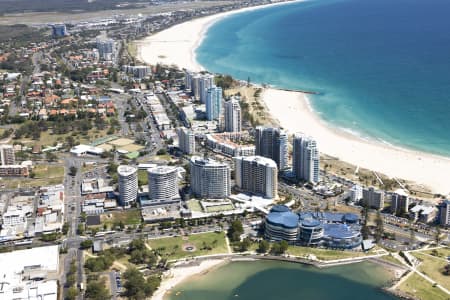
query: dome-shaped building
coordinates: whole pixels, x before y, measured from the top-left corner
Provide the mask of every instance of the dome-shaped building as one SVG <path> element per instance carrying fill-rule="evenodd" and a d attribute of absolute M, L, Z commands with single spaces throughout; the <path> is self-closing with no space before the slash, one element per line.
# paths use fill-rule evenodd
<path fill-rule="evenodd" d="M 284 240 L 290 242 L 295 242 L 298 237 L 298 224 L 299 218 L 297 214 L 291 212 L 289 208 L 283 205 L 275 205 L 271 210 L 267 216 L 265 222 L 265 236 L 267 240 L 274 241 L 279 241 Z"/>

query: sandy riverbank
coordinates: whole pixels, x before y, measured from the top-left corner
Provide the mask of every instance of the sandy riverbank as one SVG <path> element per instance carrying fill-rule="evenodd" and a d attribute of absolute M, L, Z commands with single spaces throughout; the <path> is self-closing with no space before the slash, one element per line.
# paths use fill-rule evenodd
<path fill-rule="evenodd" d="M 365 140 L 326 124 L 311 108 L 305 95 L 301 93 L 284 91 L 272 89 L 265 89 L 262 98 L 273 118 L 277 119 L 282 127 L 291 133 L 300 132 L 313 136 L 317 141 L 321 152 L 338 158 L 351 164 L 376 171 L 390 176 L 417 182 L 426 186 L 436 193 L 446 194 L 450 193 L 450 158 L 394 147 L 373 141 Z M 201 42 L 206 31 L 213 23 L 229 15 L 244 11 L 261 8 L 262 7 L 253 7 L 200 18 L 177 25 L 138 42 L 138 59 L 151 64 L 161 63 L 170 65 L 174 64 L 180 67 L 195 71 L 203 70 L 203 67 L 198 64 L 195 57 L 195 50 Z"/>
<path fill-rule="evenodd" d="M 172 288 L 184 281 L 195 275 L 198 275 L 206 273 L 213 269 L 223 265 L 229 261 L 226 259 L 213 259 L 211 260 L 206 260 L 202 261 L 199 265 L 195 265 L 183 267 L 174 267 L 164 274 L 162 283 L 158 289 L 154 294 L 151 299 L 154 300 L 163 300 L 165 295 L 170 292 Z"/>

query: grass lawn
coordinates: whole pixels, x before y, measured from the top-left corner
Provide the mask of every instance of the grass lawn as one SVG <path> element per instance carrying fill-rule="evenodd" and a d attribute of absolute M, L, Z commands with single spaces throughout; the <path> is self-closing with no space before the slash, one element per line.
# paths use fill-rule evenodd
<path fill-rule="evenodd" d="M 446 259 L 450 256 L 450 248 L 442 248 L 434 250 L 420 251 L 422 252 L 430 255 L 434 255 L 434 251 L 436 251 L 438 257 Z"/>
<path fill-rule="evenodd" d="M 1 183 L 5 185 L 6 188 L 31 187 L 35 187 L 53 185 L 62 184 L 64 177 L 64 167 L 60 165 L 36 165 L 33 169 L 35 176 L 34 178 L 2 178 Z"/>
<path fill-rule="evenodd" d="M 400 285 L 399 289 L 403 292 L 407 294 L 422 300 L 448 300 L 449 296 L 437 287 L 433 287 L 432 284 L 427 281 L 420 276 L 416 274 L 412 274 L 407 280 Z"/>
<path fill-rule="evenodd" d="M 386 255 L 379 257 L 379 259 L 392 263 L 399 265 L 402 265 L 402 263 L 397 259 L 393 256 L 391 255 Z"/>
<path fill-rule="evenodd" d="M 362 252 L 351 251 L 337 250 L 325 249 L 305 247 L 293 246 L 289 246 L 287 253 L 294 256 L 306 257 L 308 254 L 312 254 L 316 256 L 320 260 L 332 260 L 349 258 L 363 256 L 366 254 Z"/>
<path fill-rule="evenodd" d="M 229 204 L 223 204 L 225 205 L 210 206 L 206 208 L 207 212 L 212 213 L 212 212 L 216 212 L 232 210 L 234 209 L 233 205 Z"/>
<path fill-rule="evenodd" d="M 137 56 L 137 46 L 135 42 L 130 42 L 127 44 L 127 48 L 128 52 L 129 53 L 131 57 L 136 58 Z"/>
<path fill-rule="evenodd" d="M 192 211 L 199 212 L 203 212 L 203 210 L 200 204 L 199 200 L 189 200 L 187 203 L 188 208 Z"/>
<path fill-rule="evenodd" d="M 107 134 L 107 129 L 103 130 L 99 130 L 95 128 L 89 130 L 86 135 L 80 133 L 76 133 L 74 136 L 72 132 L 64 134 L 52 134 L 50 130 L 41 133 L 40 139 L 37 141 L 29 139 L 25 139 L 20 141 L 26 144 L 36 145 L 40 145 L 43 147 L 48 146 L 52 146 L 56 143 L 60 142 L 64 142 L 67 137 L 72 135 L 75 141 L 81 143 L 90 143 L 93 139 L 108 135 Z"/>
<path fill-rule="evenodd" d="M 130 145 L 127 145 L 123 146 L 117 148 L 121 150 L 127 150 L 125 151 L 132 152 L 139 151 L 145 148 L 144 146 L 135 144 L 128 144 Z"/>
<path fill-rule="evenodd" d="M 444 287 L 450 287 L 450 276 L 445 276 L 442 272 L 444 268 L 448 263 L 446 259 L 425 255 L 418 252 L 414 252 L 410 254 L 412 254 L 423 262 L 419 265 L 419 271 L 428 276 Z"/>
<path fill-rule="evenodd" d="M 194 234 L 189 236 L 183 237 L 178 236 L 158 239 L 152 239 L 148 240 L 148 243 L 151 248 L 159 251 L 160 255 L 171 260 L 194 256 L 227 253 L 227 249 L 224 232 L 217 233 L 213 232 L 209 233 Z M 190 245 L 196 248 L 192 251 L 185 251 L 183 248 L 184 245 Z M 204 249 L 204 244 L 209 247 L 212 249 Z"/>
<path fill-rule="evenodd" d="M 63 166 L 53 165 L 36 165 L 33 170 L 35 174 L 35 178 L 47 178 L 64 177 L 64 168 Z"/>
<path fill-rule="evenodd" d="M 161 155 L 157 155 L 152 157 L 152 159 L 158 160 L 162 160 L 171 161 L 172 159 L 172 157 L 168 154 L 165 154 Z"/>
<path fill-rule="evenodd" d="M 140 185 L 147 185 L 148 183 L 148 175 L 147 170 L 138 170 L 138 181 Z"/>
<path fill-rule="evenodd" d="M 137 225 L 141 224 L 142 220 L 141 217 L 140 210 L 136 209 L 131 210 L 117 211 L 109 213 L 110 214 L 105 214 L 101 216 L 102 220 L 102 224 L 106 224 L 111 228 L 114 224 L 118 224 L 121 220 L 124 225 Z"/>

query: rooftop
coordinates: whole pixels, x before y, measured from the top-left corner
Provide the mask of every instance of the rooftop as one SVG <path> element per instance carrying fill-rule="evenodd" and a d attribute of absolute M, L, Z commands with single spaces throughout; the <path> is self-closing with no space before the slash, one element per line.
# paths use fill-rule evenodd
<path fill-rule="evenodd" d="M 198 165 L 213 166 L 218 166 L 216 167 L 223 166 L 228 166 L 228 165 L 222 162 L 217 161 L 209 158 L 205 158 L 198 156 L 192 156 L 191 158 L 191 162 L 194 164 Z"/>
<path fill-rule="evenodd" d="M 177 167 L 169 166 L 156 166 L 158 167 L 154 167 L 147 170 L 149 174 L 161 175 L 166 174 L 167 174 L 178 171 L 177 170 Z"/>
<path fill-rule="evenodd" d="M 131 166 L 125 165 L 120 165 L 117 169 L 118 174 L 121 176 L 128 176 L 132 174 L 137 172 L 137 169 Z"/>
<path fill-rule="evenodd" d="M 241 156 L 239 157 L 235 157 L 235 159 L 237 159 L 249 162 L 256 162 L 256 163 L 271 167 L 275 168 L 277 167 L 276 163 L 272 159 L 260 156 Z"/>

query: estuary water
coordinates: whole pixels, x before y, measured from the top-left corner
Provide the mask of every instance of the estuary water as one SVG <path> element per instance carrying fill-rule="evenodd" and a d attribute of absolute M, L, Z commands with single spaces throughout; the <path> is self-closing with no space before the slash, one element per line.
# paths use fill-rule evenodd
<path fill-rule="evenodd" d="M 350 299 L 379 300 L 392 300 L 397 298 L 382 291 L 380 287 L 386 284 L 391 276 L 382 266 L 367 262 L 324 269 L 319 269 L 314 267 L 291 263 L 267 261 L 256 261 L 252 262 L 233 262 L 202 275 L 195 276 L 189 280 L 175 287 L 166 300 L 286 300 L 297 300 L 301 299 L 312 300 L 346 300 Z"/>

